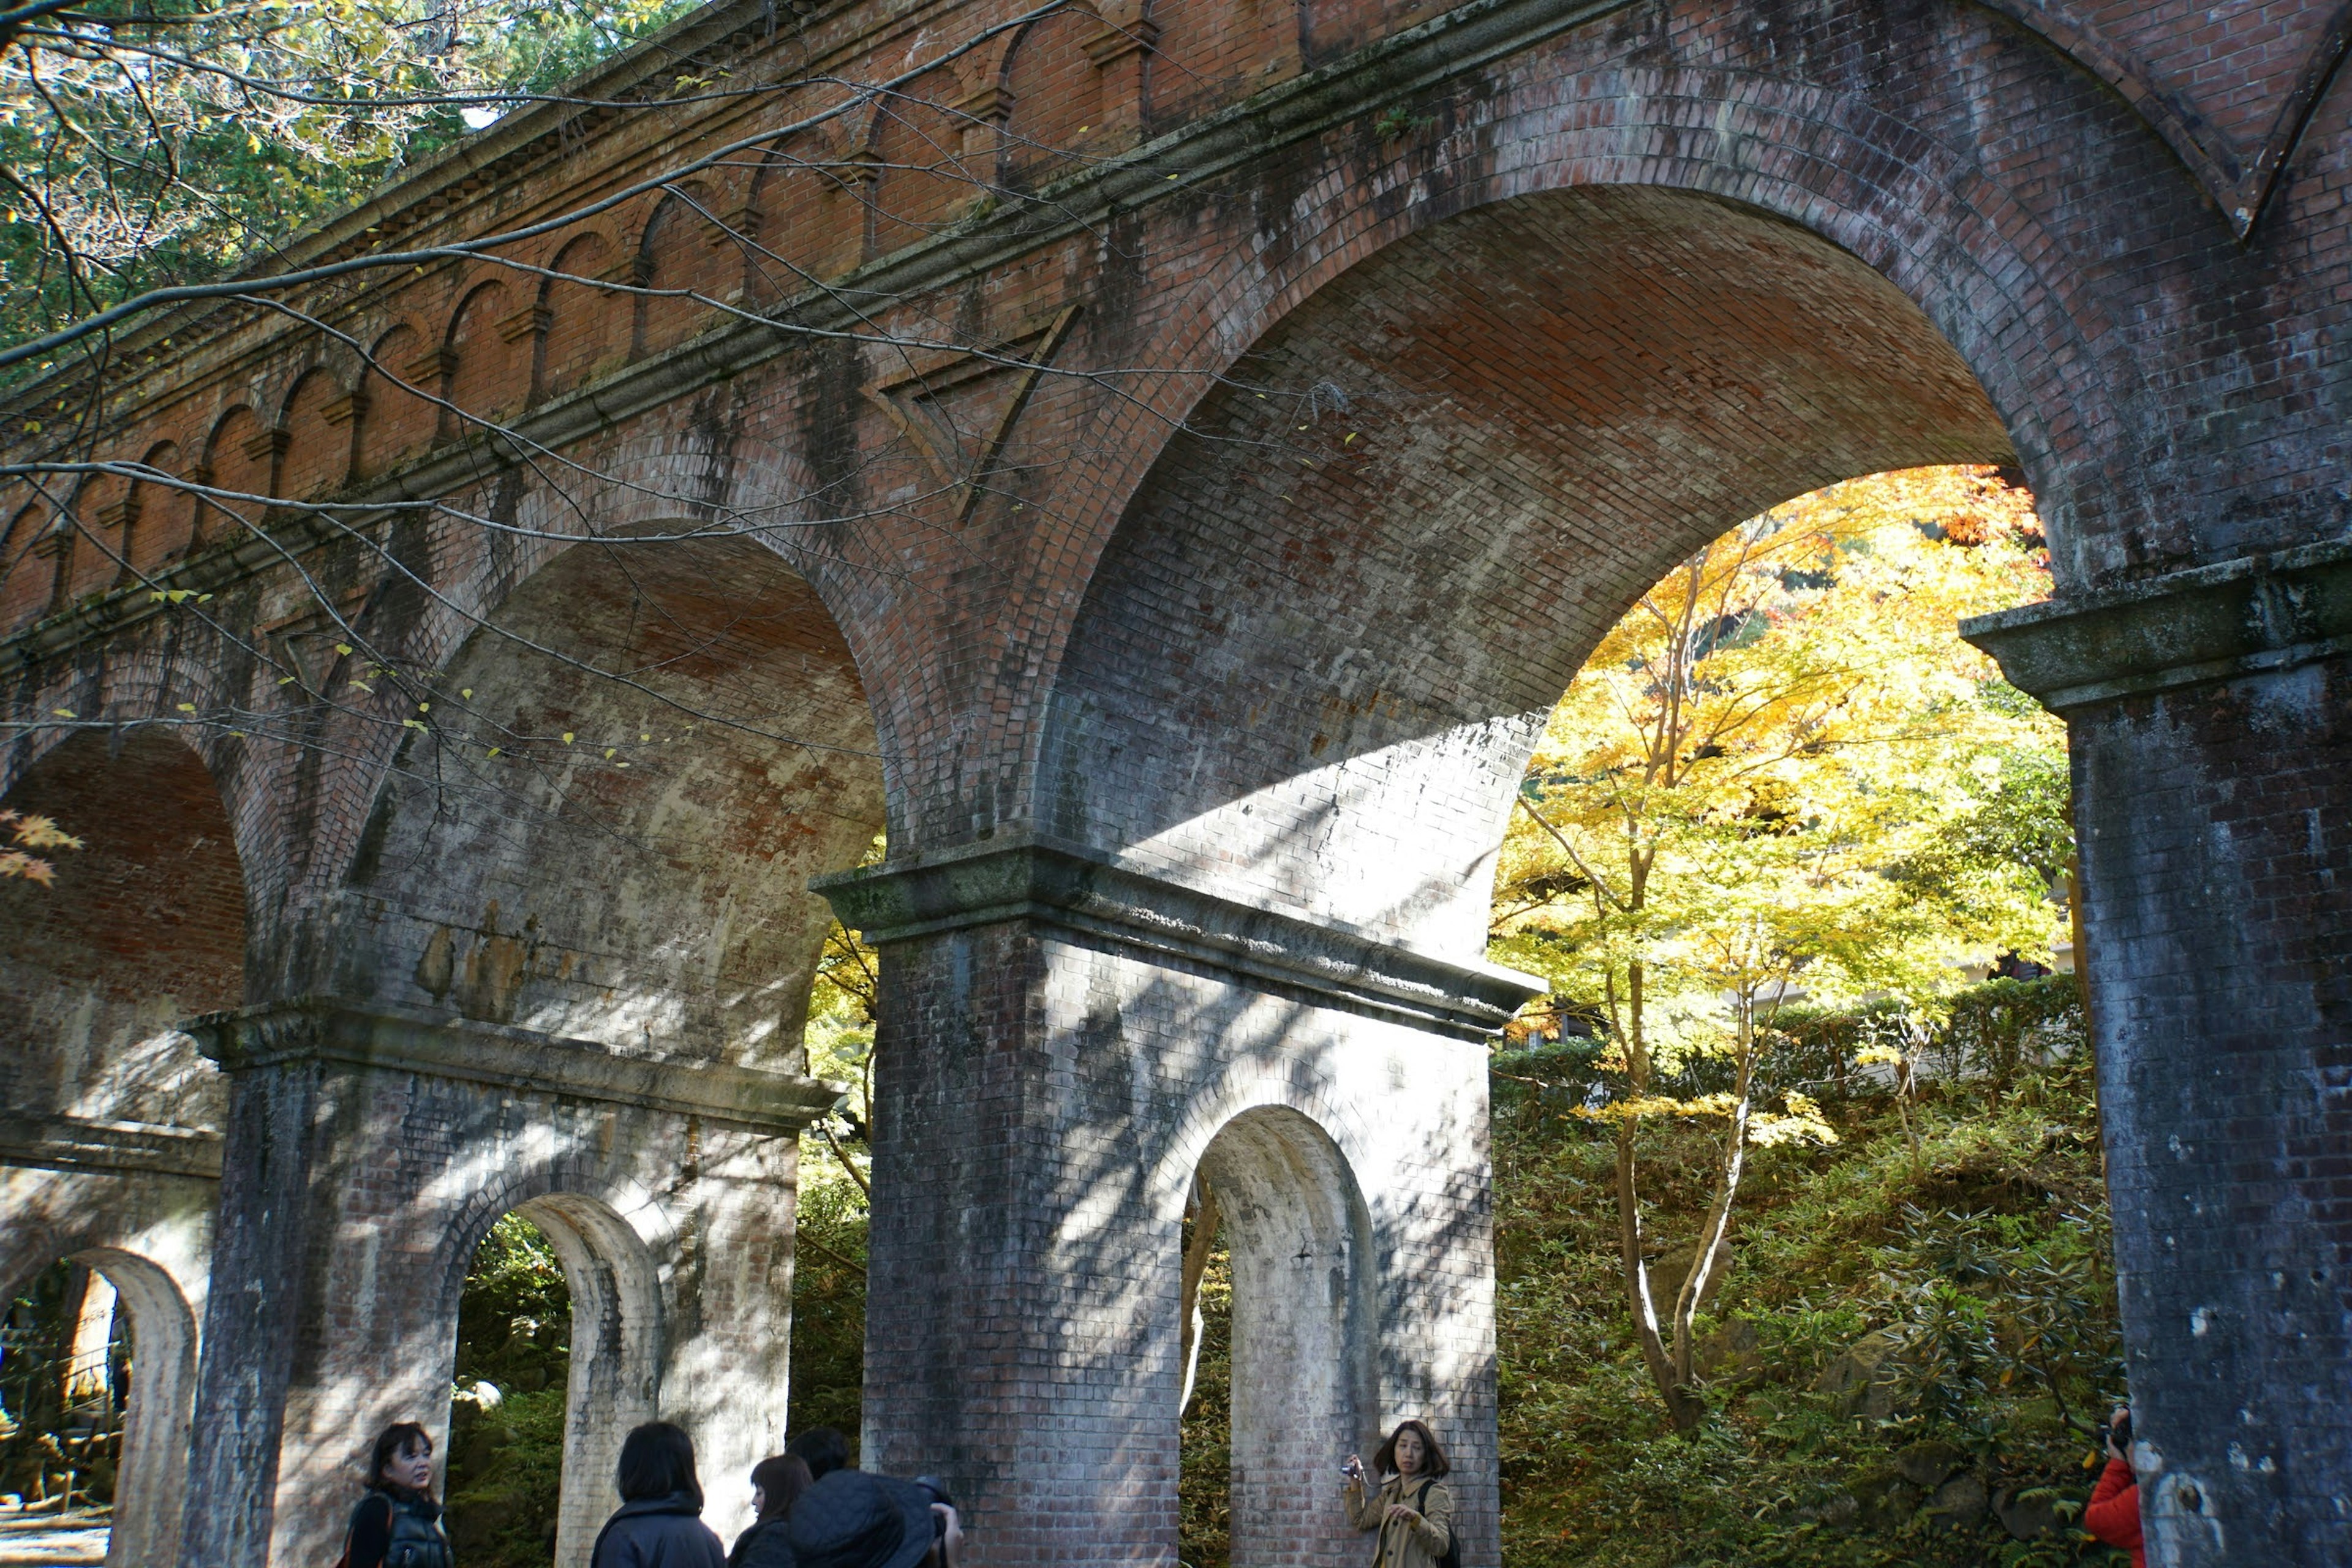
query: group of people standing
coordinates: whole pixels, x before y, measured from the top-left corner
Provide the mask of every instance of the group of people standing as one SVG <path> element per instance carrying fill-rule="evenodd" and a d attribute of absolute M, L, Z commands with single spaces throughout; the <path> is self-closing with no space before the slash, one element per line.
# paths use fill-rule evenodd
<path fill-rule="evenodd" d="M 850 1465 L 845 1437 L 832 1427 L 813 1428 L 792 1440 L 784 1453 L 761 1460 L 751 1471 L 755 1521 L 727 1551 L 700 1517 L 705 1503 L 689 1436 L 671 1422 L 651 1422 L 633 1429 L 624 1442 L 615 1474 L 622 1503 L 601 1530 L 592 1553 L 592 1568 L 959 1568 L 962 1532 L 953 1503 L 934 1482 L 908 1482 L 859 1471 Z M 431 1496 L 432 1440 L 421 1424 L 399 1423 L 382 1433 L 372 1450 L 368 1491 L 354 1510 L 341 1568 L 455 1568 L 440 1506 Z"/>
<path fill-rule="evenodd" d="M 755 1520 L 728 1552 L 700 1517 L 705 1504 L 690 1437 L 674 1423 L 650 1422 L 633 1429 L 624 1442 L 615 1475 L 622 1503 L 599 1531 L 591 1568 L 960 1568 L 961 1529 L 953 1501 L 934 1481 L 900 1481 L 855 1469 L 843 1434 L 828 1426 L 806 1430 L 751 1471 Z M 1443 1481 L 1451 1467 L 1428 1424 L 1414 1418 L 1401 1423 L 1375 1453 L 1370 1471 L 1352 1454 L 1342 1466 L 1347 1519 L 1360 1531 L 1378 1532 L 1372 1568 L 1459 1568 L 1453 1496 Z M 439 1506 L 431 1494 L 433 1440 L 420 1423 L 404 1422 L 384 1429 L 371 1451 L 368 1490 L 353 1512 L 341 1568 L 455 1568 Z"/>

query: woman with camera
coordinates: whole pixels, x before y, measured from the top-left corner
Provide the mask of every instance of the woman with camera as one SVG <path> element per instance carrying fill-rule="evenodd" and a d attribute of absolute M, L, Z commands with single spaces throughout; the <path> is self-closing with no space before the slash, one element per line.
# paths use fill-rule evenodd
<path fill-rule="evenodd" d="M 1375 1453 L 1372 1468 L 1382 1478 L 1375 1489 L 1367 1490 L 1365 1467 L 1351 1454 L 1341 1468 L 1346 1479 L 1345 1500 L 1349 1521 L 1358 1530 L 1380 1531 L 1372 1568 L 1434 1568 L 1459 1561 L 1453 1538 L 1454 1500 L 1442 1479 L 1451 1468 L 1429 1426 L 1416 1418 L 1402 1422 Z"/>
<path fill-rule="evenodd" d="M 2131 1436 L 2131 1416 L 2127 1406 L 2116 1409 L 2105 1432 L 2107 1464 L 2082 1516 L 2082 1527 L 2103 1544 L 2128 1549 L 2134 1568 L 2146 1568 L 2137 1486 L 2128 1457 Z"/>

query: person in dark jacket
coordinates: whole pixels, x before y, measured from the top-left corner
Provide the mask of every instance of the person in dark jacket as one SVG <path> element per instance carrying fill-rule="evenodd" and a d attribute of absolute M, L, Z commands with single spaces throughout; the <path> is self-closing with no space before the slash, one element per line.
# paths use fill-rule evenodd
<path fill-rule="evenodd" d="M 849 1455 L 845 1436 L 837 1429 L 826 1426 L 803 1430 L 786 1443 L 785 1455 L 801 1458 L 808 1468 L 812 1482 L 819 1481 L 834 1471 L 849 1468 Z"/>
<path fill-rule="evenodd" d="M 385 1428 L 373 1444 L 368 1474 L 370 1489 L 355 1509 L 346 1537 L 346 1568 L 452 1568 L 453 1558 L 441 1521 L 441 1509 L 430 1495 L 433 1444 L 423 1426 L 404 1421 Z"/>
<path fill-rule="evenodd" d="M 787 1454 L 764 1458 L 751 1473 L 756 1521 L 738 1537 L 728 1557 L 729 1568 L 796 1568 L 790 1544 L 788 1519 L 800 1495 L 813 1484 L 808 1466 L 800 1458 Z"/>
<path fill-rule="evenodd" d="M 692 1443 L 683 1429 L 667 1422 L 652 1422 L 633 1429 L 625 1440 L 617 1467 L 617 1486 L 624 1501 L 599 1533 L 592 1553 L 592 1568 L 726 1568 L 726 1556 L 718 1537 L 699 1519 L 705 1498 L 698 1481 Z"/>
<path fill-rule="evenodd" d="M 936 1488 L 842 1468 L 820 1479 L 794 1505 L 788 1530 L 796 1568 L 959 1568 L 962 1535 L 955 1508 L 938 1500 Z"/>
<path fill-rule="evenodd" d="M 2128 1456 L 2111 1435 L 2106 1441 L 2107 1464 L 2081 1518 L 2083 1528 L 2102 1543 L 2128 1550 L 2134 1568 L 2146 1568 L 2138 1491 Z M 2111 1418 L 2109 1432 L 2129 1432 L 2129 1409 L 2118 1408 Z"/>

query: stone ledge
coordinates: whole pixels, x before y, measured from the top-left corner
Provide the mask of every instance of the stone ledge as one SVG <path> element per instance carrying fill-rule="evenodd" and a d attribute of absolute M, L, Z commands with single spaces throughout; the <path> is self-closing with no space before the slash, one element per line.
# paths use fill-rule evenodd
<path fill-rule="evenodd" d="M 830 900 L 841 921 L 877 945 L 991 923 L 1027 921 L 1102 942 L 1148 959 L 1179 958 L 1258 988 L 1303 996 L 1312 1003 L 1467 1040 L 1491 1038 L 1526 999 L 1546 990 L 1543 981 L 1497 965 L 1458 963 L 1429 956 L 1335 922 L 1313 921 L 1254 907 L 1119 865 L 1103 851 L 1024 833 L 813 879 L 809 887 Z"/>
<path fill-rule="evenodd" d="M 601 1044 L 388 1005 L 362 1005 L 316 997 L 203 1016 L 182 1026 L 206 1056 L 232 1073 L 308 1060 L 476 1082 L 532 1093 L 702 1117 L 770 1131 L 793 1133 L 836 1103 L 843 1090 L 823 1080 L 728 1064 L 671 1059 L 621 1051 Z"/>
<path fill-rule="evenodd" d="M 31 1167 L 123 1174 L 161 1174 L 217 1181 L 220 1175 L 222 1138 L 217 1131 L 145 1122 L 96 1121 L 64 1115 L 0 1117 L 0 1166 Z"/>
<path fill-rule="evenodd" d="M 2144 694 L 2277 671 L 2352 652 L 2352 540 L 2335 540 L 2283 552 L 2255 555 L 2105 590 L 1966 620 L 1959 628 L 1964 638 L 1996 658 L 2009 681 L 2058 711 Z"/>

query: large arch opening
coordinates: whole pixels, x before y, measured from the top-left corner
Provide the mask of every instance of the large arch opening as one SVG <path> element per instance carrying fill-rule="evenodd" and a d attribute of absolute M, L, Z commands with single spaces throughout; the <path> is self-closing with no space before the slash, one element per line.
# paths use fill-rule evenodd
<path fill-rule="evenodd" d="M 1930 463 L 2011 464 L 2012 443 L 1968 366 L 1914 303 L 1869 266 L 1799 226 L 1715 197 L 1647 187 L 1576 187 L 1480 206 L 1389 245 L 1307 297 L 1238 362 L 1160 458 L 1105 550 L 1059 676 L 1039 753 L 1040 816 L 1056 835 L 1128 853 L 1294 913 L 1341 920 L 1450 955 L 1475 956 L 1482 945 L 1494 848 L 1535 730 L 1607 626 L 1675 562 L 1746 517 L 1841 479 Z M 1411 801 L 1414 833 L 1382 826 Z"/>
<path fill-rule="evenodd" d="M 1359 931 L 1438 958 L 1474 963 L 1486 955 L 1499 850 L 1533 750 L 1564 689 L 1620 616 L 1674 566 L 1747 518 L 1853 477 L 1942 464 L 2009 468 L 2015 446 L 1969 366 L 1918 306 L 1870 266 L 1802 226 L 1712 195 L 1623 185 L 1557 190 L 1477 206 L 1388 244 L 1302 300 L 1242 357 L 1161 454 L 1106 546 L 1058 674 L 1038 753 L 1038 816 L 1048 832 L 1251 905 Z M 1493 1260 L 1483 1236 L 1443 1255 L 1382 1257 L 1378 1294 L 1383 1366 L 1433 1365 L 1485 1321 Z M 1490 1195 L 1482 1064 L 1462 1058 L 1478 1125 L 1432 1153 L 1445 1190 L 1407 1222 L 1471 1237 Z M 1490 1362 L 1453 1413 L 1472 1458 L 1453 1487 L 1473 1561 L 1500 1546 Z M 1316 1542 L 1337 1510 L 1329 1475 L 1301 1488 L 1309 1517 L 1286 1521 L 1289 1541 Z M 1400 1220 L 1377 1191 L 1371 1203 L 1384 1238 Z M 1442 1279 L 1468 1316 L 1431 1299 Z M 1322 1060 L 1302 1031 L 1300 1073 Z M 1245 1299 L 1235 1260 L 1234 1340 Z M 1378 1089 L 1354 1112 L 1380 1121 Z M 1243 1562 L 1237 1495 L 1234 1562 Z"/>
<path fill-rule="evenodd" d="M 882 772 L 870 710 L 845 638 L 815 591 L 774 552 L 751 539 L 680 523 L 569 547 L 507 592 L 430 677 L 350 869 L 351 905 L 373 929 L 313 955 L 329 992 L 394 1026 L 447 1042 L 454 1059 L 418 1089 L 453 1125 L 446 1159 L 398 1216 L 420 1253 L 460 1246 L 408 1327 L 456 1343 L 462 1281 L 475 1244 L 509 1208 L 537 1229 L 560 1262 L 572 1309 L 565 1419 L 515 1435 L 561 1447 L 555 1561 L 581 1563 L 612 1505 L 612 1464 L 628 1426 L 659 1413 L 694 1434 L 714 1529 L 740 1530 L 751 1464 L 784 1441 L 799 1165 L 794 1131 L 809 1111 L 806 1015 L 832 913 L 808 879 L 855 865 L 883 826 Z M 507 1072 L 503 1104 L 470 1076 L 462 1041 L 519 1043 L 529 1060 Z M 608 1208 L 565 1193 L 636 1193 L 626 1226 Z M 386 1324 L 382 1357 L 395 1362 L 400 1324 Z M 540 1452 L 533 1473 L 554 1474 L 559 1456 Z"/>
<path fill-rule="evenodd" d="M 16 779 L 1 804 L 23 816 L 46 816 L 82 840 L 82 848 L 53 851 L 50 884 L 0 879 L 0 989 L 14 999 L 0 1020 L 0 1100 L 16 1116 L 217 1130 L 221 1111 L 217 1073 L 173 1026 L 187 1016 L 237 1005 L 244 998 L 246 913 L 243 871 L 230 821 L 210 773 L 194 752 L 161 729 L 77 733 L 44 753 Z"/>
<path fill-rule="evenodd" d="M 1194 1320 L 1210 1343 L 1206 1387 L 1187 1377 L 1184 1394 L 1226 1423 L 1222 1434 L 1188 1423 L 1185 1441 L 1228 1456 L 1223 1485 L 1198 1462 L 1186 1467 L 1183 1500 L 1191 1563 L 1255 1568 L 1276 1563 L 1353 1562 L 1362 1543 L 1342 1527 L 1319 1529 L 1301 1500 L 1328 1493 L 1339 1454 L 1364 1447 L 1379 1418 L 1371 1221 L 1347 1159 L 1327 1132 L 1297 1110 L 1267 1106 L 1245 1111 L 1223 1126 L 1201 1156 L 1191 1236 L 1208 1268 L 1184 1268 L 1186 1287 L 1198 1289 L 1205 1271 L 1214 1301 Z"/>
<path fill-rule="evenodd" d="M 556 1035 L 751 1066 L 793 1067 L 829 910 L 805 888 L 810 876 L 853 866 L 882 825 L 882 781 L 872 716 L 845 642 L 816 593 L 773 552 L 740 535 L 576 545 L 535 572 L 490 613 L 435 679 L 430 708 L 399 756 L 352 868 L 354 888 L 387 901 L 381 942 L 344 945 L 337 990 Z"/>

